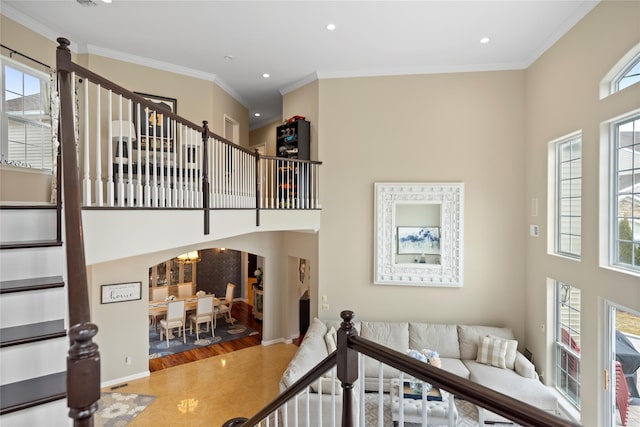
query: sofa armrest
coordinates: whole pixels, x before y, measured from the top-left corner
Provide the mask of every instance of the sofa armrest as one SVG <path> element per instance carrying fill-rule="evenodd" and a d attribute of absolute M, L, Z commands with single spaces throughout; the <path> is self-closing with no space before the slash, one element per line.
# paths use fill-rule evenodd
<path fill-rule="evenodd" d="M 537 379 L 538 375 L 535 370 L 535 366 L 521 353 L 519 351 L 516 353 L 515 366 L 515 371 L 520 375 L 527 378 Z"/>

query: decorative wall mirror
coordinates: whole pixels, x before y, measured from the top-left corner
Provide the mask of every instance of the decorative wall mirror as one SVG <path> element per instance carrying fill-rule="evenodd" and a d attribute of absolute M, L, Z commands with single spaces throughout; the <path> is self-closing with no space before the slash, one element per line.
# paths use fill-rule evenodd
<path fill-rule="evenodd" d="M 461 287 L 463 283 L 463 243 L 464 183 L 375 183 L 375 237 L 374 260 L 374 284 Z"/>

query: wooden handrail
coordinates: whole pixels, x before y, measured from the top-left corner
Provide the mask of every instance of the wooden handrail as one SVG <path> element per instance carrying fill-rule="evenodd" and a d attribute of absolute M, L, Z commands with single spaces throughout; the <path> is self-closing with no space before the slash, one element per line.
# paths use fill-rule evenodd
<path fill-rule="evenodd" d="M 456 396 L 503 416 L 523 426 L 540 427 L 579 427 L 579 424 L 559 417 L 516 399 L 436 367 L 418 361 L 410 356 L 351 333 L 347 342 L 348 347 L 421 380 L 448 391 Z M 349 311 L 342 311 L 341 316 L 348 324 L 352 324 L 353 313 Z"/>
<path fill-rule="evenodd" d="M 337 373 L 343 389 L 342 427 L 350 427 L 354 425 L 354 413 L 352 391 L 354 382 L 358 379 L 358 353 L 368 356 L 382 363 L 395 368 L 416 378 L 448 391 L 456 396 L 509 419 L 522 426 L 539 427 L 580 427 L 580 424 L 559 417 L 555 415 L 444 370 L 419 361 L 405 354 L 358 336 L 353 321 L 354 315 L 353 311 L 342 311 L 341 316 L 343 321 L 338 332 L 337 349 L 254 416 L 242 424 L 242 419 L 234 419 L 234 425 L 254 426 L 277 410 L 315 381 L 333 365 L 337 365 Z"/>
<path fill-rule="evenodd" d="M 75 427 L 93 427 L 93 415 L 97 409 L 100 396 L 100 357 L 97 345 L 91 341 L 98 331 L 98 327 L 90 322 L 90 312 L 87 276 L 82 227 L 80 185 L 79 181 L 73 111 L 72 63 L 68 40 L 59 37 L 57 51 L 57 66 L 60 101 L 60 131 L 62 172 L 64 201 L 65 236 L 68 282 L 69 329 L 70 345 L 67 361 L 67 402 L 69 409 L 69 415 L 74 421 Z"/>
<path fill-rule="evenodd" d="M 337 364 L 337 351 L 334 351 L 292 385 L 286 389 L 286 391 L 281 394 L 269 403 L 261 410 L 243 424 L 246 427 L 257 425 L 261 421 L 305 389 L 309 386 L 327 371 Z"/>

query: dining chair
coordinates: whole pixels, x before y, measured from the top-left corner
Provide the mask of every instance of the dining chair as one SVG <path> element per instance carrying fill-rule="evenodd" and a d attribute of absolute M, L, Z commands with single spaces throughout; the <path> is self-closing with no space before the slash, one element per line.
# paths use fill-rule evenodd
<path fill-rule="evenodd" d="M 164 286 L 160 287 L 151 287 L 151 301 L 164 301 L 168 295 L 168 286 Z M 153 329 L 157 331 L 158 320 L 165 317 L 165 313 L 151 313 L 149 314 L 151 325 L 155 328 Z"/>
<path fill-rule="evenodd" d="M 190 281 L 189 283 L 182 283 L 177 285 L 178 289 L 178 298 L 185 298 L 193 295 L 193 285 Z"/>
<path fill-rule="evenodd" d="M 227 322 L 232 324 L 236 321 L 231 315 L 231 311 L 233 302 L 235 285 L 231 283 L 227 283 L 225 298 L 221 300 L 219 305 L 216 306 L 215 311 L 215 317 L 226 314 L 227 316 Z"/>
<path fill-rule="evenodd" d="M 171 329 L 176 328 L 182 329 L 183 342 L 186 344 L 185 315 L 185 300 L 175 300 L 168 303 L 166 319 L 159 320 L 161 328 L 160 333 L 160 338 L 162 341 L 163 329 L 166 337 L 167 345 L 169 347 L 169 335 Z"/>
<path fill-rule="evenodd" d="M 211 329 L 212 338 L 214 335 L 213 319 L 214 311 L 213 307 L 214 305 L 214 295 L 210 294 L 204 296 L 198 297 L 196 310 L 195 314 L 189 315 L 190 331 L 191 335 L 193 331 L 193 325 L 195 325 L 197 341 L 199 338 L 200 323 L 205 323 L 207 326 L 207 333 L 210 327 Z"/>

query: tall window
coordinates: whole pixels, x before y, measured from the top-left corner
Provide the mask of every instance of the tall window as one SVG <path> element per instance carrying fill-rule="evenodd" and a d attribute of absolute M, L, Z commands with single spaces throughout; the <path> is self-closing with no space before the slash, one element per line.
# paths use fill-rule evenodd
<path fill-rule="evenodd" d="M 556 253 L 573 257 L 579 258 L 581 254 L 581 208 L 582 176 L 581 137 L 576 136 L 560 141 L 556 144 L 556 224 L 555 247 Z"/>
<path fill-rule="evenodd" d="M 612 231 L 613 241 L 613 264 L 624 269 L 640 272 L 640 114 L 613 124 L 613 135 L 612 140 L 614 144 L 613 163 L 613 216 L 615 220 Z"/>
<path fill-rule="evenodd" d="M 613 92 L 619 91 L 640 81 L 640 54 L 638 54 L 628 65 L 617 78 L 613 80 L 612 85 Z"/>
<path fill-rule="evenodd" d="M 51 126 L 49 90 L 50 81 L 49 76 L 3 57 L 1 61 L 2 67 L 2 130 L 0 150 L 0 156 L 3 163 L 19 166 L 43 169 L 52 169 L 53 159 L 53 150 Z"/>
<path fill-rule="evenodd" d="M 559 391 L 569 399 L 576 407 L 580 408 L 580 290 L 562 282 L 556 282 L 555 287 L 555 343 L 556 353 L 555 362 L 556 366 L 555 373 L 555 385 Z"/>

